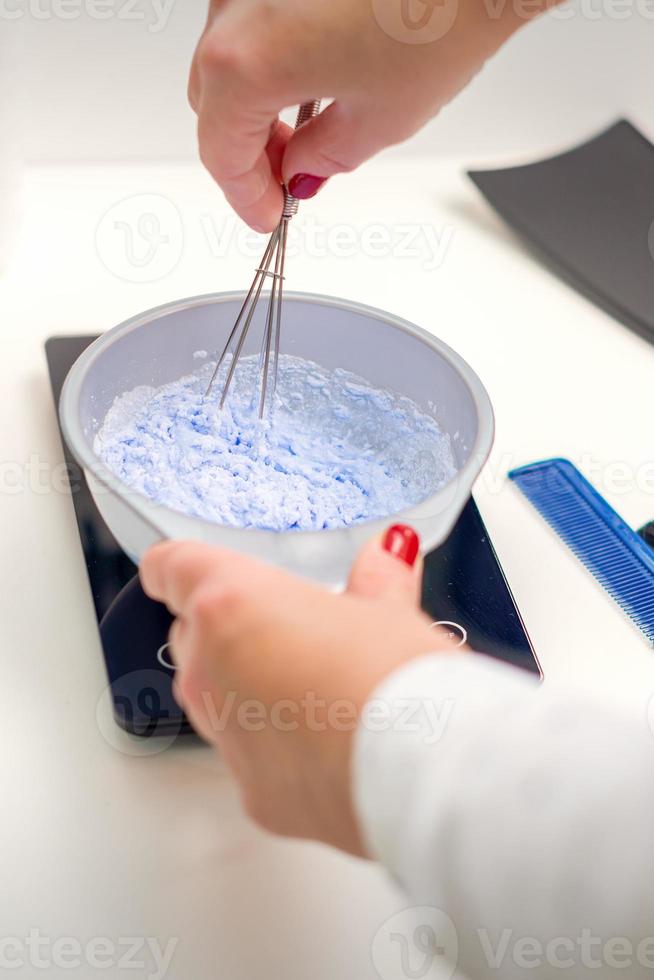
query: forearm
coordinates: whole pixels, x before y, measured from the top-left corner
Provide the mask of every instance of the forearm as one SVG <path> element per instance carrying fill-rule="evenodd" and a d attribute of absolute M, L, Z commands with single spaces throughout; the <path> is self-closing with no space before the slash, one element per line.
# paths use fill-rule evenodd
<path fill-rule="evenodd" d="M 419 659 L 389 678 L 373 696 L 394 706 L 431 699 L 438 709 L 430 721 L 423 710 L 418 731 L 402 732 L 387 724 L 385 731 L 371 731 L 362 721 L 355 746 L 354 773 L 356 805 L 370 852 L 387 866 L 417 905 L 437 906 L 452 919 L 458 936 L 459 968 L 477 978 L 560 977 L 566 963 L 568 976 L 613 976 L 621 956 L 630 978 L 653 975 L 654 942 L 642 942 L 654 934 L 654 891 L 650 867 L 654 858 L 654 741 L 643 720 L 640 725 L 584 698 L 536 685 L 518 672 L 477 656 L 454 658 L 432 657 Z M 628 941 L 627 953 L 614 945 L 618 936 Z"/>

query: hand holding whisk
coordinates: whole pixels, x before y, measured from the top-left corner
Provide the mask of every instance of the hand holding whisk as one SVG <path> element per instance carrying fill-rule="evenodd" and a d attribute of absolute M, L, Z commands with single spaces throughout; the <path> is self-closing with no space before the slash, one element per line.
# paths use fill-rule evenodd
<path fill-rule="evenodd" d="M 272 278 L 264 327 L 258 375 L 259 392 L 258 418 L 263 418 L 267 404 L 272 405 L 277 383 L 283 297 L 283 287 L 288 228 L 289 220 L 297 213 L 299 202 L 284 186 L 284 206 L 279 224 L 272 233 L 255 276 L 215 368 L 206 393 L 208 395 L 227 356 L 231 354 L 232 358 L 220 399 L 220 409 L 224 407 L 240 356 L 260 298 L 266 278 Z M 313 100 L 300 106 L 295 125 L 296 130 L 320 111 L 320 100 Z"/>

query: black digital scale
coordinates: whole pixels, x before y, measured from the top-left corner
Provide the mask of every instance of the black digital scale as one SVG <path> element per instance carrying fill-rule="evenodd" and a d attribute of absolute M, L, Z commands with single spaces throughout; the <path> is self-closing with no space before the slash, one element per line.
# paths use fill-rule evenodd
<path fill-rule="evenodd" d="M 148 598 L 141 589 L 136 567 L 117 544 L 96 508 L 83 474 L 63 443 L 74 506 L 112 692 L 116 722 L 128 732 L 145 737 L 190 732 L 191 727 L 172 696 L 173 671 L 168 652 L 168 632 L 172 619 L 165 606 Z M 448 540 L 426 557 L 422 606 L 435 623 L 443 624 L 461 643 L 466 642 L 476 650 L 538 674 L 538 663 L 509 587 L 474 500 L 470 499 Z M 95 336 L 51 337 L 45 345 L 54 400 L 57 405 L 63 382 L 73 363 Z"/>

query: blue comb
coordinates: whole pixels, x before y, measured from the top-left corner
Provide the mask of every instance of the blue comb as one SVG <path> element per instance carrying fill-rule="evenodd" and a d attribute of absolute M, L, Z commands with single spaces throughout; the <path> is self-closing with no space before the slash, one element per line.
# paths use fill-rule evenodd
<path fill-rule="evenodd" d="M 549 459 L 515 469 L 508 474 L 526 497 L 647 638 L 654 644 L 654 552 L 600 495 L 570 461 L 563 459 Z"/>

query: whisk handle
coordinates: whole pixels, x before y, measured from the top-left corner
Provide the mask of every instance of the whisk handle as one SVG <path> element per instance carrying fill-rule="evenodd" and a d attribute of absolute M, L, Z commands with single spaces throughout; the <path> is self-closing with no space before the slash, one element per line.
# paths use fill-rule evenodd
<path fill-rule="evenodd" d="M 321 99 L 316 99 L 308 102 L 304 103 L 299 107 L 295 125 L 296 130 L 302 125 L 310 119 L 314 117 L 319 113 L 321 105 Z"/>
<path fill-rule="evenodd" d="M 315 99 L 300 105 L 297 116 L 295 126 L 296 130 L 310 119 L 315 117 L 320 112 L 321 100 Z M 299 205 L 299 201 L 289 193 L 286 187 L 284 187 L 284 205 L 282 215 L 282 220 L 288 220 L 297 213 Z"/>

